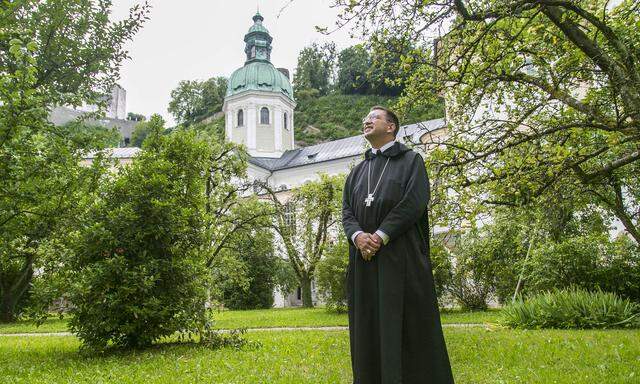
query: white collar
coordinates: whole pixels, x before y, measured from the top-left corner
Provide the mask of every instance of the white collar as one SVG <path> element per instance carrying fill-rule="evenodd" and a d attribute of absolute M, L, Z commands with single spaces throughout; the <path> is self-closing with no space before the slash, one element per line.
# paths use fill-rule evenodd
<path fill-rule="evenodd" d="M 392 140 L 381 147 L 380 149 L 372 148 L 372 153 L 377 155 L 378 151 L 383 152 L 395 144 L 395 140 Z"/>

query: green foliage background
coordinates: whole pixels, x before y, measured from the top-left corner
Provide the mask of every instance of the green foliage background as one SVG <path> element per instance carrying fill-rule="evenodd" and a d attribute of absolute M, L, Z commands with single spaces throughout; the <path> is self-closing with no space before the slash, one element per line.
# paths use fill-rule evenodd
<path fill-rule="evenodd" d="M 317 272 L 317 285 L 319 293 L 323 296 L 328 309 L 338 312 L 345 312 L 347 308 L 346 283 L 346 275 L 348 264 L 349 244 L 345 236 L 341 233 L 337 240 L 329 246 L 324 258 L 318 263 Z"/>
<path fill-rule="evenodd" d="M 296 143 L 302 146 L 306 146 L 328 141 L 335 140 L 361 134 L 362 124 L 362 118 L 368 113 L 370 108 L 375 105 L 380 105 L 393 108 L 398 101 L 396 97 L 373 95 L 351 95 L 333 94 L 326 96 L 318 97 L 312 93 L 301 93 L 296 96 L 298 104 L 294 119 Z M 399 116 L 401 125 L 410 124 L 444 117 L 444 108 L 442 103 L 437 103 L 408 111 L 403 115 Z"/>

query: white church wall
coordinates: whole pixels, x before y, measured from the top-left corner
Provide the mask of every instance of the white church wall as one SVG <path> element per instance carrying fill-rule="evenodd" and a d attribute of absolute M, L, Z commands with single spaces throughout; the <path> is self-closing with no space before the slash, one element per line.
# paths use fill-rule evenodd
<path fill-rule="evenodd" d="M 233 123 L 237 118 L 237 111 L 242 108 L 245 112 L 244 120 L 244 128 L 232 123 L 232 130 L 226 130 L 228 139 L 234 142 L 245 144 L 249 153 L 253 156 L 260 157 L 280 157 L 287 150 L 294 149 L 292 125 L 288 123 L 288 129 L 284 129 L 283 116 L 285 112 L 291 122 L 295 103 L 282 95 L 267 92 L 253 91 L 232 96 L 226 99 L 223 108 L 226 114 L 231 113 Z M 269 108 L 269 125 L 260 124 L 260 110 L 264 107 Z"/>
<path fill-rule="evenodd" d="M 273 113 L 274 119 L 272 120 L 275 128 L 274 135 L 274 151 L 283 151 L 283 144 L 282 140 L 283 130 L 283 111 L 281 107 L 277 106 L 273 108 Z"/>
<path fill-rule="evenodd" d="M 231 111 L 227 111 L 225 115 L 225 137 L 228 138 L 232 138 L 233 132 L 233 124 L 232 113 Z"/>
<path fill-rule="evenodd" d="M 275 129 L 274 118 L 275 114 L 274 112 L 275 106 L 268 104 L 258 104 L 255 108 L 256 116 L 261 116 L 261 112 L 262 108 L 267 108 L 269 112 L 269 119 L 268 124 L 262 124 L 259 118 L 256 127 L 256 146 L 255 150 L 258 152 L 275 152 Z"/>
<path fill-rule="evenodd" d="M 285 140 L 282 141 L 287 144 L 289 146 L 285 148 L 288 148 L 293 149 L 295 145 L 294 140 L 294 115 L 293 110 L 292 110 L 288 112 L 289 120 L 288 129 L 285 130 L 284 133 Z"/>
<path fill-rule="evenodd" d="M 244 105 L 247 112 L 246 120 L 247 119 L 245 124 L 247 129 L 246 134 L 246 145 L 249 151 L 255 149 L 256 145 L 256 125 L 257 117 L 254 102 L 249 102 Z"/>
<path fill-rule="evenodd" d="M 307 165 L 283 170 L 275 171 L 269 180 L 272 185 L 276 186 L 285 185 L 289 188 L 295 188 L 309 181 L 314 181 L 319 180 L 319 173 L 325 173 L 329 175 L 348 174 L 351 167 L 361 161 L 361 155 L 356 156 Z"/>
<path fill-rule="evenodd" d="M 111 98 L 108 104 L 106 116 L 111 118 L 124 120 L 127 116 L 126 105 L 126 90 L 121 87 L 117 85 L 112 89 Z"/>
<path fill-rule="evenodd" d="M 233 142 L 245 145 L 247 145 L 247 126 L 246 122 L 247 116 L 247 111 L 243 109 L 243 120 L 245 120 L 242 126 L 238 126 L 238 119 L 237 121 L 238 111 L 243 108 L 236 108 L 229 111 L 230 119 L 230 128 L 228 128 L 231 134 L 227 137 L 231 137 Z"/>

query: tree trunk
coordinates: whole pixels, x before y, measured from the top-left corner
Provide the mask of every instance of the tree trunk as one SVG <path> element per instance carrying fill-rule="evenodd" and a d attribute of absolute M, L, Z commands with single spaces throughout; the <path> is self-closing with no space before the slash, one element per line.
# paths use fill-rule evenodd
<path fill-rule="evenodd" d="M 311 290 L 311 278 L 307 276 L 304 276 L 300 278 L 301 291 L 302 297 L 303 307 L 309 308 L 313 307 L 313 304 Z"/>
<path fill-rule="evenodd" d="M 0 290 L 0 322 L 6 323 L 15 321 L 15 309 L 20 299 L 24 296 L 28 289 L 33 276 L 33 270 L 32 266 L 33 260 L 33 255 L 28 255 L 24 264 L 16 279 L 11 281 Z"/>
<path fill-rule="evenodd" d="M 10 323 L 15 321 L 15 317 L 14 310 L 15 312 L 16 301 L 14 297 L 12 296 L 10 292 L 4 292 L 0 299 L 0 323 Z"/>
<path fill-rule="evenodd" d="M 640 245 L 640 233 L 638 230 L 631 217 L 627 212 L 625 205 L 624 196 L 622 188 L 620 184 L 615 178 L 610 181 L 615 193 L 615 202 L 613 207 L 615 215 L 622 223 L 629 234 L 633 237 L 636 242 Z"/>

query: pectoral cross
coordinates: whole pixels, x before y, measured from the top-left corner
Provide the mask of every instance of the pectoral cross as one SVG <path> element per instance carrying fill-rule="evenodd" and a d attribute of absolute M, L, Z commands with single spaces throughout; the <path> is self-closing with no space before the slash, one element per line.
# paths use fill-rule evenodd
<path fill-rule="evenodd" d="M 366 205 L 367 207 L 371 206 L 371 202 L 372 203 L 374 199 L 373 194 L 369 193 L 371 194 L 368 194 L 368 196 L 365 200 Z"/>

